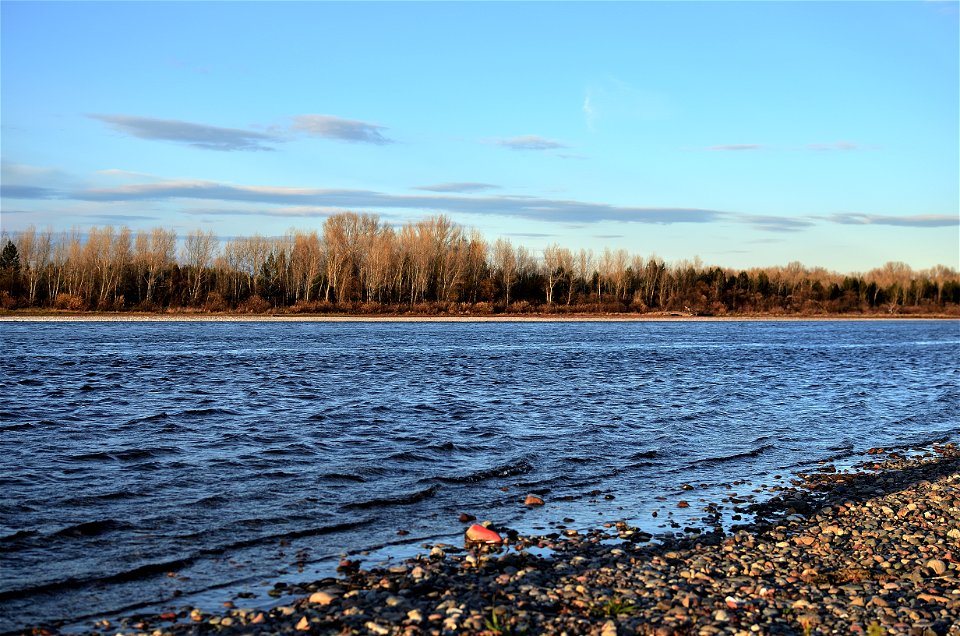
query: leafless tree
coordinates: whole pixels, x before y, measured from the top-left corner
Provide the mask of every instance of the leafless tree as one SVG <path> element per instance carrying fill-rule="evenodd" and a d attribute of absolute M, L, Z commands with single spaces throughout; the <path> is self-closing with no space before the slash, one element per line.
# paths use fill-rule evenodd
<path fill-rule="evenodd" d="M 182 253 L 182 258 L 186 268 L 190 301 L 196 304 L 200 304 L 202 287 L 206 279 L 209 267 L 216 251 L 217 241 L 212 231 L 205 231 L 198 229 L 186 235 Z"/>

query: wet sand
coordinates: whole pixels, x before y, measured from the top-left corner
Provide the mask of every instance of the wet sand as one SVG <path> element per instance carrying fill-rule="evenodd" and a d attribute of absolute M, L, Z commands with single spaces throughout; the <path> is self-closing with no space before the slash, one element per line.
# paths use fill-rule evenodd
<path fill-rule="evenodd" d="M 755 504 L 732 493 L 721 502 L 702 502 L 692 486 L 688 505 L 702 508 L 701 527 L 683 529 L 683 536 L 647 534 L 620 521 L 589 530 L 526 537 L 493 525 L 507 546 L 436 546 L 419 556 L 389 567 L 365 569 L 363 562 L 343 561 L 338 577 L 295 585 L 277 584 L 276 595 L 297 600 L 266 611 L 242 608 L 242 599 L 225 602 L 222 613 L 210 614 L 188 607 L 166 614 L 127 617 L 121 624 L 90 624 L 89 633 L 197 634 L 201 633 L 382 634 L 630 634 L 880 634 L 960 635 L 960 451 L 952 443 L 913 453 L 878 449 L 852 469 L 838 471 L 830 464 L 811 474 L 798 474 L 789 488 L 779 489 L 770 500 Z M 729 507 L 752 521 L 742 526 L 712 526 Z"/>

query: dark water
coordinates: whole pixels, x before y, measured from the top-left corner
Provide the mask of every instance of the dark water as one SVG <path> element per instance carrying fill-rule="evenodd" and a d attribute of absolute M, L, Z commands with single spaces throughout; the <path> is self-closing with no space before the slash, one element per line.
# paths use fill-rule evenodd
<path fill-rule="evenodd" d="M 819 460 L 862 452 L 871 446 L 919 443 L 960 433 L 960 323 L 956 322 L 726 322 L 714 323 L 1 323 L 3 351 L 0 373 L 0 631 L 162 600 L 175 607 L 207 589 L 221 596 L 281 579 L 296 582 L 327 568 L 342 550 L 456 537 L 461 510 L 519 528 L 542 527 L 569 514 L 580 528 L 619 518 L 638 519 L 656 533 L 649 511 L 686 481 L 724 492 L 733 480 L 758 480 Z M 516 502 L 528 492 L 544 492 L 550 505 L 528 512 Z M 398 527 L 412 532 L 400 540 Z"/>

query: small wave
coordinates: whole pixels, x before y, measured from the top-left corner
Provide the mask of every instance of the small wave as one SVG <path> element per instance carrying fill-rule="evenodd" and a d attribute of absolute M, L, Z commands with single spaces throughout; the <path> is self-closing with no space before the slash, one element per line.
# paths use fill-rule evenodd
<path fill-rule="evenodd" d="M 0 426 L 0 432 L 5 432 L 27 430 L 34 428 L 34 424 L 28 422 L 24 423 Z"/>
<path fill-rule="evenodd" d="M 34 378 L 27 378 L 18 381 L 17 384 L 25 386 L 40 386 L 44 383 L 42 381 Z"/>
<path fill-rule="evenodd" d="M 203 417 L 213 415 L 231 415 L 233 416 L 240 415 L 236 412 L 228 409 L 218 408 L 205 408 L 201 409 L 190 409 L 182 411 L 180 415 L 193 417 L 198 416 Z"/>
<path fill-rule="evenodd" d="M 692 465 L 711 465 L 744 459 L 756 457 L 769 450 L 776 447 L 772 444 L 765 444 L 751 450 L 726 456 L 713 457 L 693 462 Z"/>
<path fill-rule="evenodd" d="M 327 479 L 331 480 L 342 481 L 365 482 L 365 478 L 359 475 L 344 473 L 328 473 L 321 476 L 321 479 Z"/>
<path fill-rule="evenodd" d="M 657 457 L 658 453 L 656 450 L 651 450 L 645 451 L 638 452 L 632 455 L 629 459 L 633 460 L 652 459 Z"/>
<path fill-rule="evenodd" d="M 49 536 L 56 537 L 88 537 L 97 536 L 111 531 L 132 528 L 130 524 L 112 519 L 86 522 L 66 527 L 55 532 Z"/>
<path fill-rule="evenodd" d="M 179 452 L 178 449 L 171 447 L 156 447 L 158 448 L 140 449 L 128 449 L 114 452 L 113 455 L 117 460 L 124 461 L 134 461 L 142 459 L 161 457 L 162 456 Z"/>
<path fill-rule="evenodd" d="M 144 496 L 139 492 L 127 490 L 121 490 L 98 495 L 87 495 L 70 498 L 62 501 L 62 505 L 75 506 L 86 506 L 101 501 L 106 501 L 128 499 Z"/>
<path fill-rule="evenodd" d="M 68 459 L 74 461 L 107 461 L 115 459 L 111 454 L 104 452 L 95 452 L 93 453 L 88 453 L 69 456 Z"/>
<path fill-rule="evenodd" d="M 464 475 L 454 476 L 445 476 L 435 477 L 436 480 L 449 483 L 470 483 L 484 481 L 491 479 L 515 476 L 531 472 L 535 467 L 528 461 L 523 459 L 518 461 L 478 471 Z"/>
<path fill-rule="evenodd" d="M 169 416 L 166 412 L 162 412 L 157 414 L 136 418 L 131 419 L 126 422 L 127 426 L 158 421 L 164 420 L 169 418 Z"/>
<path fill-rule="evenodd" d="M 406 461 L 429 462 L 430 458 L 422 454 L 412 451 L 401 451 L 388 455 L 386 459 L 396 461 Z"/>
<path fill-rule="evenodd" d="M 38 532 L 31 530 L 20 530 L 14 533 L 0 537 L 0 544 L 7 543 L 18 542 L 28 537 L 35 536 Z"/>
<path fill-rule="evenodd" d="M 428 488 L 408 494 L 401 495 L 394 497 L 377 498 L 365 501 L 346 504 L 343 508 L 350 509 L 364 509 L 381 507 L 395 505 L 406 505 L 416 503 L 435 496 L 440 489 L 439 485 L 433 485 Z"/>
<path fill-rule="evenodd" d="M 160 457 L 161 456 L 179 452 L 178 449 L 171 447 L 159 447 L 148 449 L 127 449 L 112 451 L 101 451 L 69 456 L 69 460 L 81 462 L 124 461 L 136 461 L 144 459 Z"/>
<path fill-rule="evenodd" d="M 0 591 L 0 601 L 33 597 L 40 594 L 95 584 L 127 582 L 181 569 L 194 563 L 195 557 L 187 557 L 185 558 L 163 562 L 146 564 L 133 569 L 98 577 L 79 578 L 71 577 L 34 586 L 11 590 Z"/>

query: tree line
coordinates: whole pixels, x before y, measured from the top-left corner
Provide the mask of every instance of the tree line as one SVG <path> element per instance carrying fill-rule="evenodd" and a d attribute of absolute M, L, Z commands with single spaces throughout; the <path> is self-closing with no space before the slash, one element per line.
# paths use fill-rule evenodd
<path fill-rule="evenodd" d="M 320 231 L 292 230 L 282 237 L 251 236 L 220 240 L 208 231 L 197 230 L 179 239 L 175 231 L 159 227 L 135 233 L 126 227 L 93 227 L 85 235 L 76 230 L 57 233 L 32 227 L 0 239 L 0 306 L 4 309 L 48 308 L 58 310 L 343 313 L 489 313 L 666 312 L 699 315 L 747 314 L 944 313 L 960 315 L 960 279 L 956 270 L 941 265 L 919 272 L 897 261 L 862 274 L 840 274 L 794 262 L 785 266 L 739 270 L 703 265 L 698 259 L 669 264 L 653 255 L 645 257 L 622 250 L 572 250 L 553 243 L 538 253 L 502 238 L 490 243 L 474 230 L 465 229 L 444 216 L 433 216 L 395 229 L 375 215 L 346 212 L 327 217 Z"/>

